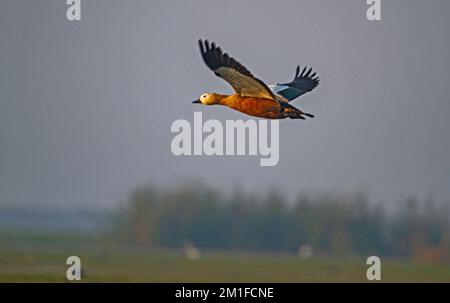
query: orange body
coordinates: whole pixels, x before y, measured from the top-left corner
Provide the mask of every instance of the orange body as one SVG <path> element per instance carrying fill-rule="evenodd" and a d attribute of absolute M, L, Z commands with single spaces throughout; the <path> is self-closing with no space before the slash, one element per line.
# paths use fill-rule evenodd
<path fill-rule="evenodd" d="M 270 119 L 275 119 L 279 118 L 280 106 L 278 102 L 269 99 L 249 97 L 243 97 L 238 94 L 222 97 L 220 104 L 227 106 L 238 111 L 252 116 Z"/>
<path fill-rule="evenodd" d="M 305 113 L 287 104 L 282 107 L 281 103 L 270 99 L 262 98 L 248 97 L 244 97 L 238 94 L 228 96 L 224 95 L 219 95 L 219 100 L 218 104 L 226 106 L 243 113 L 253 116 L 268 119 L 282 119 L 295 116 L 299 116 Z"/>

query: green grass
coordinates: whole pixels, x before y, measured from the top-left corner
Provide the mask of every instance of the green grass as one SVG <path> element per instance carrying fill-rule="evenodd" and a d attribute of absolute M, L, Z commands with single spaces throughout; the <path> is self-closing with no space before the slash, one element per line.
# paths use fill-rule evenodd
<path fill-rule="evenodd" d="M 69 255 L 76 255 L 81 258 L 83 273 L 82 281 L 87 282 L 367 282 L 365 275 L 366 271 L 365 258 L 354 257 L 350 258 L 319 257 L 308 260 L 300 260 L 294 256 L 286 255 L 252 254 L 244 253 L 206 252 L 197 260 L 188 260 L 178 253 L 171 251 L 152 251 L 115 249 L 111 248 L 100 251 L 92 248 L 60 248 L 51 250 L 42 248 L 37 249 L 28 247 L 20 249 L 0 249 L 0 282 L 66 282 L 65 273 L 67 267 L 64 262 Z M 450 282 L 450 264 L 431 265 L 427 264 L 415 264 L 407 261 L 382 258 L 382 282 Z"/>

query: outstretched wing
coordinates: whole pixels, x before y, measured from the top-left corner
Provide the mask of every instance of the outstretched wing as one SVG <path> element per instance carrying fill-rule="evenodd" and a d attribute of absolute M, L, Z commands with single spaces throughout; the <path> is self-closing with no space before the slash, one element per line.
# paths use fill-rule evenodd
<path fill-rule="evenodd" d="M 294 78 L 291 82 L 282 84 L 272 85 L 269 86 L 274 93 L 282 96 L 289 101 L 291 101 L 304 94 L 314 89 L 318 85 L 320 81 L 315 72 L 311 74 L 312 68 L 306 71 L 307 67 L 304 68 L 300 74 L 300 66 L 297 66 L 296 73 Z"/>
<path fill-rule="evenodd" d="M 210 46 L 208 41 L 199 40 L 200 50 L 204 61 L 209 68 L 218 76 L 222 78 L 230 84 L 239 95 L 246 97 L 264 98 L 276 100 L 274 95 L 267 85 L 262 81 L 253 76 L 246 68 L 226 53 L 222 52 L 221 48 L 216 46 L 213 41 Z"/>

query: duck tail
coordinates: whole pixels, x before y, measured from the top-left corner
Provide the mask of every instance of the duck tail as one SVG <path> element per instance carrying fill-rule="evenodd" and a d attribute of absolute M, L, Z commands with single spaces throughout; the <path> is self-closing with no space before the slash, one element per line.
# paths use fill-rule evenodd
<path fill-rule="evenodd" d="M 286 118 L 295 119 L 307 119 L 304 117 L 314 118 L 315 116 L 309 113 L 306 113 L 298 109 L 291 105 L 286 103 L 287 104 L 283 104 L 282 112 Z"/>

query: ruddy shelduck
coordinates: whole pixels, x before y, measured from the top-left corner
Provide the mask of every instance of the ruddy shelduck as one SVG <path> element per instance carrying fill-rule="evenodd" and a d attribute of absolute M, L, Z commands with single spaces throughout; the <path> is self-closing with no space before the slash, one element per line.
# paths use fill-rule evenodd
<path fill-rule="evenodd" d="M 300 66 L 297 67 L 294 79 L 288 83 L 267 86 L 264 82 L 254 76 L 241 64 L 227 54 L 222 52 L 221 48 L 216 46 L 214 42 L 210 44 L 207 40 L 203 41 L 199 39 L 199 44 L 202 57 L 207 66 L 218 76 L 225 80 L 232 86 L 236 93 L 232 95 L 228 95 L 213 93 L 205 93 L 201 95 L 199 99 L 192 102 L 207 105 L 223 105 L 238 111 L 252 116 L 269 119 L 305 119 L 305 117 L 313 118 L 313 115 L 302 111 L 289 104 L 289 102 L 306 93 L 314 89 L 319 83 L 319 79 L 314 72 L 311 75 L 312 69 L 307 70 L 306 66 L 300 73 Z"/>

